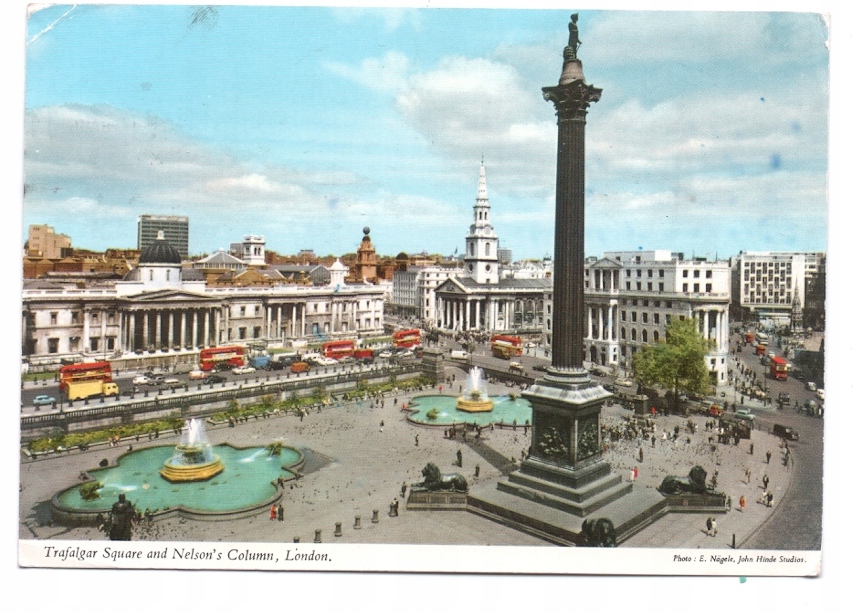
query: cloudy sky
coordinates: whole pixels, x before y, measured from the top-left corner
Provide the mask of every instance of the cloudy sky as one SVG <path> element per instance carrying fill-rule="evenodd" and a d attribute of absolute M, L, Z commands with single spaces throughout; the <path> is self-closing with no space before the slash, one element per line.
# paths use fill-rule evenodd
<path fill-rule="evenodd" d="M 29 224 L 48 223 L 84 248 L 135 247 L 138 214 L 189 215 L 191 252 L 211 252 L 252 233 L 266 235 L 268 248 L 288 254 L 307 247 L 321 254 L 354 251 L 367 225 L 379 253 L 463 251 L 475 197 L 480 161 L 485 160 L 493 226 L 517 259 L 552 253 L 556 136 L 554 105 L 542 99 L 541 88 L 557 83 L 571 10 L 520 10 L 301 8 L 232 6 L 55 5 L 32 11 L 27 24 L 23 236 Z M 586 81 L 604 90 L 600 101 L 590 109 L 587 126 L 587 253 L 596 256 L 607 250 L 670 249 L 692 255 L 727 257 L 741 250 L 827 250 L 828 91 L 828 24 L 816 13 L 578 11 Z"/>

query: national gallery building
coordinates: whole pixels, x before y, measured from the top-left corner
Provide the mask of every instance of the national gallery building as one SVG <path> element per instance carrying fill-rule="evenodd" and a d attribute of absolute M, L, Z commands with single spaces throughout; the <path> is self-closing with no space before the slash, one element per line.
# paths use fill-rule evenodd
<path fill-rule="evenodd" d="M 229 343 L 245 344 L 254 341 L 270 347 L 289 347 L 334 338 L 379 336 L 383 334 L 384 287 L 374 285 L 346 285 L 344 280 L 350 268 L 337 260 L 329 269 L 331 282 L 323 286 L 281 284 L 247 287 L 207 287 L 200 270 L 183 268 L 180 253 L 160 235 L 141 255 L 137 267 L 112 285 L 74 288 L 55 283 L 24 280 L 21 327 L 23 362 L 34 370 L 53 369 L 64 360 L 79 361 L 84 358 L 109 359 L 139 364 L 146 360 L 164 366 L 195 362 L 199 348 Z"/>

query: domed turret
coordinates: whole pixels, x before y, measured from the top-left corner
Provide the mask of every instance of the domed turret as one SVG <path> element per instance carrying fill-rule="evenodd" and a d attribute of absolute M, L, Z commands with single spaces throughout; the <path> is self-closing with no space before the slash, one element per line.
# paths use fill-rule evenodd
<path fill-rule="evenodd" d="M 159 230 L 156 239 L 141 254 L 139 261 L 139 265 L 144 264 L 182 264 L 182 259 L 180 253 L 164 237 L 164 232 Z"/>

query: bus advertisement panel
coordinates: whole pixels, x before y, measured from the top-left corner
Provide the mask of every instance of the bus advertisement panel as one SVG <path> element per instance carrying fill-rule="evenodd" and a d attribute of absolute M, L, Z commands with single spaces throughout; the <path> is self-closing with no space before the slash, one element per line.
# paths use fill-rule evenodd
<path fill-rule="evenodd" d="M 223 346 L 217 347 L 204 348 L 200 352 L 200 368 L 202 371 L 223 370 L 228 370 L 235 367 L 245 366 L 245 347 L 241 346 Z"/>
<path fill-rule="evenodd" d="M 98 361 L 99 362 L 69 364 L 61 366 L 59 376 L 59 388 L 62 393 L 68 393 L 68 387 L 70 383 L 91 382 L 95 381 L 98 382 L 109 383 L 113 381 L 112 370 L 111 364 L 106 361 Z"/>
<path fill-rule="evenodd" d="M 422 341 L 421 332 L 419 329 L 407 329 L 396 331 L 393 335 L 392 340 L 394 347 L 405 348 L 411 348 L 420 345 Z"/>
<path fill-rule="evenodd" d="M 503 335 L 494 335 L 491 339 L 491 349 L 493 356 L 500 358 L 507 359 L 523 355 L 523 350 L 522 339 L 519 337 Z"/>
<path fill-rule="evenodd" d="M 787 380 L 788 365 L 786 360 L 780 357 L 776 356 L 771 359 L 770 367 L 771 377 L 775 380 L 780 380 L 782 381 Z"/>
<path fill-rule="evenodd" d="M 355 341 L 350 339 L 343 339 L 345 340 L 326 341 L 321 346 L 321 352 L 325 357 L 340 360 L 349 356 L 353 356 L 355 348 Z"/>

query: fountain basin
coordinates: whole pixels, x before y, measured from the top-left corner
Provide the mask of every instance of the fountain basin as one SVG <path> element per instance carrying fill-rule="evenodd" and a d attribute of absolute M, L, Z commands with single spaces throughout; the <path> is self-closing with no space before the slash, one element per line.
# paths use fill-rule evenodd
<path fill-rule="evenodd" d="M 51 503 L 52 516 L 56 522 L 66 525 L 93 525 L 97 514 L 107 515 L 121 492 L 141 513 L 149 508 L 155 517 L 179 513 L 183 516 L 206 520 L 224 520 L 247 516 L 267 508 L 281 497 L 281 491 L 277 484 L 279 477 L 288 482 L 297 478 L 296 471 L 304 464 L 304 456 L 299 450 L 283 446 L 279 455 L 273 456 L 266 447 L 239 447 L 223 444 L 213 447 L 224 466 L 221 473 L 205 481 L 185 481 L 170 483 L 160 474 L 166 463 L 176 452 L 174 446 L 156 446 L 139 449 L 120 455 L 116 465 L 86 471 L 90 478 L 103 484 L 96 499 L 86 500 L 79 494 L 80 482 L 55 494 Z"/>
<path fill-rule="evenodd" d="M 457 410 L 471 413 L 482 412 L 491 412 L 494 408 L 494 402 L 491 398 L 481 399 L 472 399 L 461 397 L 459 397 L 456 402 L 456 406 Z"/>
<path fill-rule="evenodd" d="M 514 399 L 509 396 L 493 396 L 488 399 L 492 406 L 491 410 L 469 412 L 457 408 L 458 398 L 454 396 L 442 395 L 425 395 L 412 397 L 410 404 L 411 413 L 408 418 L 412 423 L 428 426 L 450 426 L 467 423 L 484 427 L 493 423 L 506 427 L 512 427 L 514 423 L 521 427 L 529 423 L 532 417 L 532 406 L 526 399 L 519 397 Z M 435 418 L 429 417 L 431 413 Z"/>

